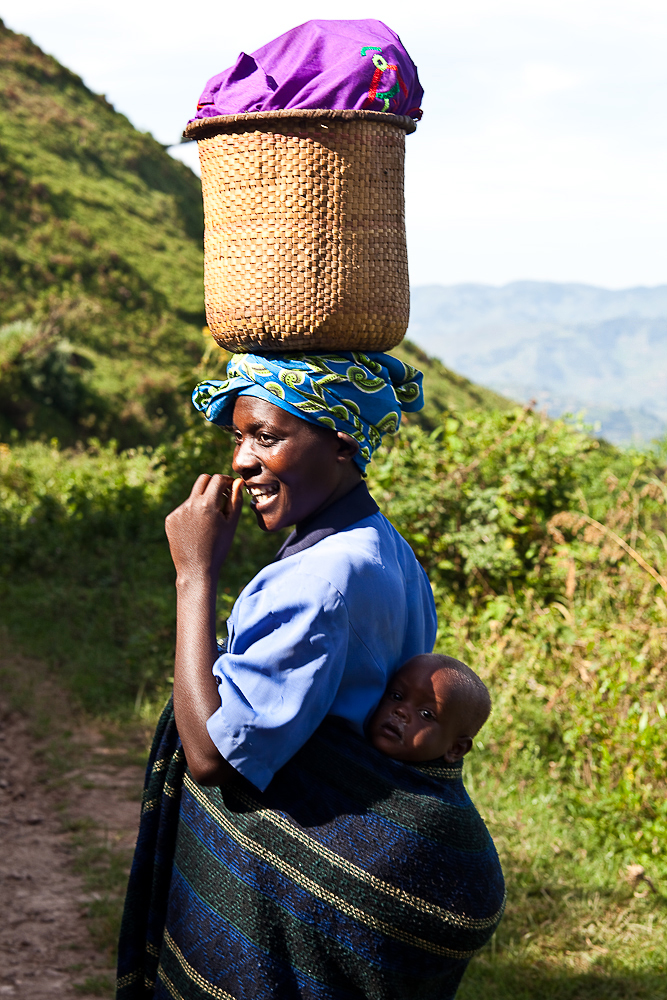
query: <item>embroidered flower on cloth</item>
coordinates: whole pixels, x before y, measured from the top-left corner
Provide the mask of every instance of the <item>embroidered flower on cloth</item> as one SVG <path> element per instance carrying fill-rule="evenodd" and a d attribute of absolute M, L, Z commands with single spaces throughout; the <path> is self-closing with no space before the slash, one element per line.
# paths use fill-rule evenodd
<path fill-rule="evenodd" d="M 223 115 L 274 110 L 301 109 L 353 109 L 383 111 L 420 119 L 423 93 L 415 66 L 396 33 L 379 20 L 313 20 L 294 28 L 250 54 L 241 53 L 233 66 L 209 80 L 199 100 L 195 119 Z"/>

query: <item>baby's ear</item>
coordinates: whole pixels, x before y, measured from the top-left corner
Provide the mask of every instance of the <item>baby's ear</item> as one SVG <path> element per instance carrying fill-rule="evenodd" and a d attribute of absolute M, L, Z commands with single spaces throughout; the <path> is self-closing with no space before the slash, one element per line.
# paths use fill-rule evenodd
<path fill-rule="evenodd" d="M 444 754 L 444 758 L 447 763 L 455 763 L 460 760 L 471 750 L 473 742 L 472 737 L 464 736 L 456 739 L 450 747 Z"/>

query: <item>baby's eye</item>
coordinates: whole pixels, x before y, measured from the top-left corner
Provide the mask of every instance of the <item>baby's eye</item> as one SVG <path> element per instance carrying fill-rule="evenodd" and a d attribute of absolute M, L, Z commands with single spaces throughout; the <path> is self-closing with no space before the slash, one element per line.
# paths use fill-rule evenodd
<path fill-rule="evenodd" d="M 402 699 L 400 692 L 396 691 L 391 691 L 389 695 L 389 697 L 393 700 L 397 701 L 401 701 Z"/>
<path fill-rule="evenodd" d="M 434 715 L 433 714 L 430 710 L 424 709 L 420 711 L 420 713 L 423 718 L 428 719 L 434 719 Z"/>

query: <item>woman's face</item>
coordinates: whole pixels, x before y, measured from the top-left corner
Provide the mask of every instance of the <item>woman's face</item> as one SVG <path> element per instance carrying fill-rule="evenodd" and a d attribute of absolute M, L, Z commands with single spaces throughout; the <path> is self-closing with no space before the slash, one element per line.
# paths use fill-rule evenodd
<path fill-rule="evenodd" d="M 236 443 L 232 465 L 235 473 L 243 479 L 260 527 L 271 532 L 296 524 L 343 496 L 359 481 L 360 475 L 352 460 L 355 450 L 354 445 L 327 428 L 319 428 L 265 400 L 250 396 L 239 396 L 234 407 L 233 426 Z"/>

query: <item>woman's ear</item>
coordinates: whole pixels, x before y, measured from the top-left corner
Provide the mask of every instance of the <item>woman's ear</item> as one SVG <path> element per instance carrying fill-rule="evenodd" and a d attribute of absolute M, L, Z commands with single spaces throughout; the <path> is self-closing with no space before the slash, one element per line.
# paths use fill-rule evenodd
<path fill-rule="evenodd" d="M 464 736 L 456 739 L 453 743 L 443 755 L 446 762 L 453 764 L 460 760 L 471 750 L 473 741 L 471 737 Z"/>
<path fill-rule="evenodd" d="M 338 452 L 339 458 L 343 461 L 352 461 L 359 450 L 359 445 L 357 441 L 345 432 L 337 431 L 336 434 L 338 441 Z"/>

